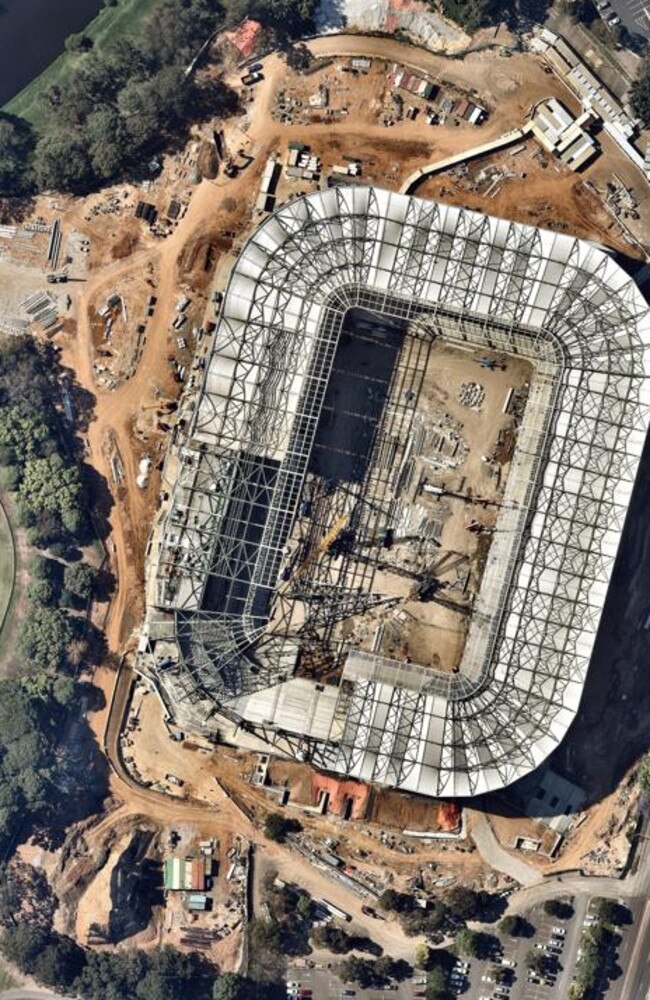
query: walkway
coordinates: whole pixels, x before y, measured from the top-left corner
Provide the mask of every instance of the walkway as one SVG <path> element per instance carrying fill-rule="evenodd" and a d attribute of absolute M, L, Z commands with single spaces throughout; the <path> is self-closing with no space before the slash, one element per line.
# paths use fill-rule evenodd
<path fill-rule="evenodd" d="M 522 127 L 503 134 L 488 142 L 422 167 L 413 173 L 405 180 L 400 189 L 401 193 L 410 194 L 417 185 L 424 179 L 437 173 L 472 159 L 492 153 L 528 137 L 532 130 L 532 125 L 529 123 Z"/>

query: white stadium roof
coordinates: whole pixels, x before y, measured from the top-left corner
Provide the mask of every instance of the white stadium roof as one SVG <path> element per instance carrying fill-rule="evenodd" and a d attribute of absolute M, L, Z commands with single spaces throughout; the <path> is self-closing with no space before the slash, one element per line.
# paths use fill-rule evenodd
<path fill-rule="evenodd" d="M 539 765 L 562 740 L 577 711 L 647 431 L 650 411 L 650 314 L 633 281 L 603 249 L 574 238 L 379 189 L 358 186 L 319 192 L 290 202 L 265 220 L 242 249 L 231 275 L 201 398 L 183 452 L 183 462 L 161 543 L 156 608 L 175 612 L 180 657 L 196 688 L 226 711 L 256 727 L 304 738 L 312 762 L 329 770 L 434 796 L 473 796 L 511 783 Z M 297 656 L 296 642 L 270 633 L 265 605 L 277 584 L 279 566 L 300 498 L 300 488 L 342 317 L 355 304 L 404 319 L 428 316 L 451 341 L 526 356 L 535 372 L 501 513 L 503 532 L 495 534 L 458 674 L 443 674 L 356 651 L 349 653 L 339 689 L 309 690 L 311 682 L 290 680 Z M 207 575 L 222 559 L 233 565 L 235 548 L 241 572 L 217 607 L 206 608 Z M 253 513 L 262 490 L 270 512 L 258 536 L 228 520 L 234 505 Z"/>

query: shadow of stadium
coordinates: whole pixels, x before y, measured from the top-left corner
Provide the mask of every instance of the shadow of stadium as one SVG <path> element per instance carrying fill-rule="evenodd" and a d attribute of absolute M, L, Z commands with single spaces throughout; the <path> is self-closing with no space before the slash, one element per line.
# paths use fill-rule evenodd
<path fill-rule="evenodd" d="M 550 767 L 584 790 L 587 805 L 594 804 L 613 792 L 629 768 L 650 744 L 650 436 L 646 442 L 602 616 L 578 712 L 564 740 L 538 771 Z M 517 782 L 504 792 L 489 796 L 489 811 L 512 814 L 511 803 L 521 783 Z M 539 818 L 554 815 L 553 810 L 540 806 Z M 522 780 L 531 784 L 536 772 Z"/>

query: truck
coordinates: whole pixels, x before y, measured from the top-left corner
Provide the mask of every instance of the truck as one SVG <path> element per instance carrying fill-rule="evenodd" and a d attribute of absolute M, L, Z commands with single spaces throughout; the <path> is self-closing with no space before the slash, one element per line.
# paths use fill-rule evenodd
<path fill-rule="evenodd" d="M 183 787 L 185 781 L 170 773 L 165 774 L 165 780 L 171 784 L 179 787 Z"/>

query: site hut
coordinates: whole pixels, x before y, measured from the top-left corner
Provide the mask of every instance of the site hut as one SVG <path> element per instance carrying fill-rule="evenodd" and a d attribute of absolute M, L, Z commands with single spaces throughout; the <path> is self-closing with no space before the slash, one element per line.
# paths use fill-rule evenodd
<path fill-rule="evenodd" d="M 597 152 L 596 142 L 586 130 L 586 126 L 594 119 L 591 110 L 584 111 L 578 118 L 574 118 L 556 98 L 550 98 L 537 104 L 532 119 L 532 128 L 534 136 L 547 151 L 557 156 L 572 170 L 578 170 L 588 162 Z"/>
<path fill-rule="evenodd" d="M 138 666 L 154 677 L 180 726 L 217 729 L 230 740 L 307 761 L 316 769 L 431 797 L 460 798 L 500 789 L 534 771 L 559 745 L 577 712 L 650 419 L 650 317 L 648 306 L 633 280 L 605 250 L 570 236 L 368 186 L 347 185 L 293 199 L 260 224 L 233 265 L 201 392 L 180 454 L 181 462 L 148 572 L 147 655 Z M 174 668 L 154 669 L 158 642 L 177 646 Z"/>
<path fill-rule="evenodd" d="M 171 857 L 165 858 L 163 868 L 165 891 L 181 891 L 204 892 L 206 888 L 206 864 L 205 857 L 196 858 L 184 858 Z"/>
<path fill-rule="evenodd" d="M 187 910 L 191 912 L 204 912 L 208 910 L 209 904 L 209 899 L 205 893 L 187 893 L 184 899 L 184 904 Z"/>

